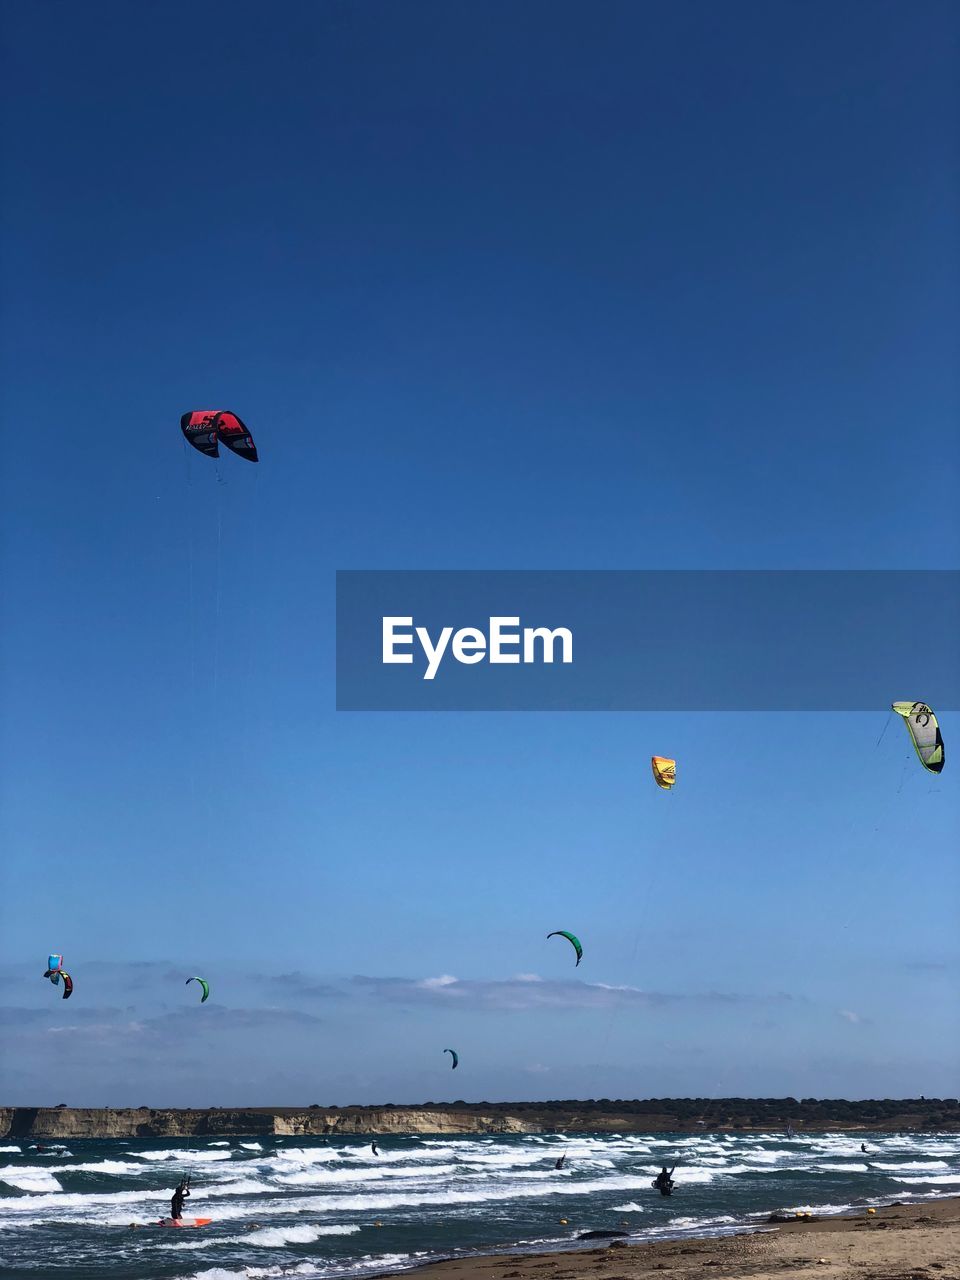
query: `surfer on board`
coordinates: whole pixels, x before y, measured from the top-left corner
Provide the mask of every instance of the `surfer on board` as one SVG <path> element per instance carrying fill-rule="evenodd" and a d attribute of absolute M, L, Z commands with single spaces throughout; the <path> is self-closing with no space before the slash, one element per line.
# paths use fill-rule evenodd
<path fill-rule="evenodd" d="M 183 1200 L 190 1197 L 189 1184 L 189 1178 L 184 1177 L 176 1188 L 171 1201 L 171 1219 L 178 1222 L 182 1217 Z"/>

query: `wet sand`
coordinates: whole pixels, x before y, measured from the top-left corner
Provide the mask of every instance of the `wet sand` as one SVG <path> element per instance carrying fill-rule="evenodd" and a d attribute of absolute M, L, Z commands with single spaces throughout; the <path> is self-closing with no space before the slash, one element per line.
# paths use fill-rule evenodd
<path fill-rule="evenodd" d="M 714 1239 L 686 1239 L 668 1242 L 630 1244 L 626 1241 L 598 1242 L 599 1248 L 552 1254 L 513 1254 L 437 1262 L 419 1269 L 415 1274 L 427 1280 L 661 1280 L 665 1277 L 708 1276 L 715 1280 L 749 1277 L 753 1280 L 788 1280 L 813 1274 L 840 1280 L 960 1280 L 960 1197 L 926 1203 L 878 1207 L 874 1215 L 861 1210 L 849 1216 L 763 1225 L 759 1233 Z"/>

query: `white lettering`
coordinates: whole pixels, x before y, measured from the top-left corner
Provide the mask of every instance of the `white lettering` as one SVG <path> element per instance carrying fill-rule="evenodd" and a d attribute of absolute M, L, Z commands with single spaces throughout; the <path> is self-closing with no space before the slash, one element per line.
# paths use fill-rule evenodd
<path fill-rule="evenodd" d="M 443 627 L 435 643 L 427 627 L 413 627 L 413 616 L 383 616 L 382 621 L 382 660 L 384 664 L 413 664 L 413 653 L 403 651 L 418 641 L 426 658 L 426 667 L 422 679 L 434 681 L 449 647 L 457 663 L 475 665 L 487 659 L 492 664 L 552 664 L 557 660 L 564 664 L 573 663 L 573 634 L 568 628 L 520 628 L 519 616 L 492 616 L 488 619 L 489 634 L 475 627 L 465 627 L 456 631 L 450 626 Z"/>
<path fill-rule="evenodd" d="M 452 648 L 453 654 L 457 661 L 467 665 L 472 665 L 482 661 L 486 650 L 486 637 L 483 632 L 473 628 L 463 628 L 456 633 Z"/>
<path fill-rule="evenodd" d="M 450 638 L 453 633 L 453 627 L 444 627 L 441 632 L 438 643 L 434 648 L 427 629 L 423 627 L 416 627 L 416 634 L 420 641 L 428 660 L 428 666 L 423 678 L 431 681 L 435 676 Z"/>
<path fill-rule="evenodd" d="M 382 664 L 413 664 L 413 653 L 405 654 L 395 652 L 397 644 L 412 645 L 413 637 L 411 631 L 404 634 L 396 634 L 396 626 L 402 626 L 411 627 L 413 621 L 412 617 L 386 616 L 382 618 Z"/>
<path fill-rule="evenodd" d="M 502 627 L 519 627 L 520 617 L 504 617 L 490 617 L 490 664 L 519 664 L 521 660 L 519 652 L 515 653 L 503 653 L 503 645 L 515 645 L 519 650 L 520 640 L 519 631 L 512 634 L 503 632 Z"/>
<path fill-rule="evenodd" d="M 543 643 L 543 663 L 553 664 L 554 658 L 554 641 L 560 637 L 562 644 L 562 653 L 561 662 L 565 664 L 573 663 L 572 652 L 573 640 L 572 633 L 566 628 L 558 628 L 551 630 L 544 628 L 524 628 L 524 663 L 536 663 L 535 640 L 540 639 Z"/>

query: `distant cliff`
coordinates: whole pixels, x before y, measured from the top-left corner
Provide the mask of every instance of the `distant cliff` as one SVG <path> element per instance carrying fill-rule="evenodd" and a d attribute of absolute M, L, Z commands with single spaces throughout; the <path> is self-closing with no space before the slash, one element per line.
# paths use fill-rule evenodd
<path fill-rule="evenodd" d="M 539 1128 L 506 1114 L 451 1110 L 435 1111 L 411 1108 L 322 1110 L 276 1110 L 90 1109 L 88 1108 L 0 1108 L 0 1137 L 11 1139 L 44 1139 L 275 1135 L 320 1135 L 501 1134 L 536 1132 Z"/>
<path fill-rule="evenodd" d="M 858 1130 L 877 1132 L 931 1130 L 960 1132 L 960 1104 L 957 1099 L 857 1100 L 734 1099 L 571 1100 L 533 1103 L 425 1104 L 416 1108 L 405 1106 L 207 1109 L 92 1109 L 64 1107 L 0 1108 L 0 1139 L 52 1139 L 275 1135 L 306 1136 L 522 1134 L 548 1132 L 611 1132 L 784 1131 L 789 1125 L 799 1131 Z"/>

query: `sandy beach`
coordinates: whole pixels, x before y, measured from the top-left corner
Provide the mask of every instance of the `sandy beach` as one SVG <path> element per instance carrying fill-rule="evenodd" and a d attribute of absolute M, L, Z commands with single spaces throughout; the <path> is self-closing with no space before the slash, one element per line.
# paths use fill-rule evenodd
<path fill-rule="evenodd" d="M 754 1280 L 791 1280 L 815 1269 L 818 1274 L 842 1280 L 960 1280 L 960 1197 L 928 1203 L 882 1207 L 869 1216 L 865 1210 L 850 1216 L 767 1225 L 757 1233 L 717 1239 L 692 1239 L 632 1245 L 619 1239 L 587 1251 L 534 1255 L 507 1255 L 440 1262 L 422 1268 L 417 1274 L 430 1280 L 579 1280 L 583 1276 L 602 1280 L 649 1280 L 669 1275 L 677 1277 L 700 1275 L 706 1268 L 714 1279 L 749 1277 Z"/>

